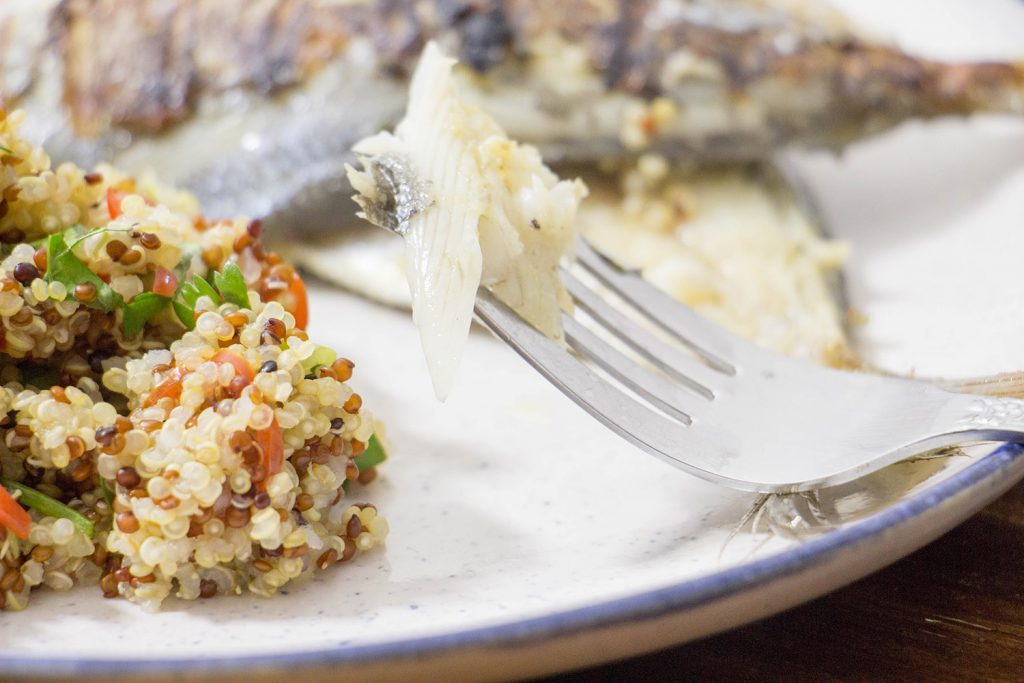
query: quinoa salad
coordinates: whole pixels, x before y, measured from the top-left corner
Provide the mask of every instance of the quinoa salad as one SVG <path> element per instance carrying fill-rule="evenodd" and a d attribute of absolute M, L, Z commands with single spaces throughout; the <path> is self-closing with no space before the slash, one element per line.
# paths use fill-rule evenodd
<path fill-rule="evenodd" d="M 67 163 L 53 168 L 45 151 L 18 136 L 23 114 L 0 112 L 0 515 L 0 610 L 23 610 L 36 589 L 68 590 L 82 583 L 110 598 L 122 597 L 155 611 L 169 595 L 188 600 L 249 592 L 268 597 L 289 582 L 346 561 L 384 542 L 389 527 L 373 505 L 351 501 L 373 478 L 385 454 L 360 396 L 349 385 L 354 363 L 311 341 L 304 330 L 309 318 L 305 287 L 293 268 L 262 246 L 259 220 L 205 220 L 193 196 L 103 165 L 89 172 Z"/>

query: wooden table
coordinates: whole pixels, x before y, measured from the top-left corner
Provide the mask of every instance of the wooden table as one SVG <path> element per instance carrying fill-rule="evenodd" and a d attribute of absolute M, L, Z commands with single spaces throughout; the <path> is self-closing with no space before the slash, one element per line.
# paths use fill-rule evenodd
<path fill-rule="evenodd" d="M 782 677 L 794 680 L 875 680 L 882 679 L 949 680 L 1024 680 L 1024 483 L 945 536 L 894 565 L 819 600 L 749 626 L 696 643 L 561 677 L 563 681 L 606 680 L 773 680 Z"/>

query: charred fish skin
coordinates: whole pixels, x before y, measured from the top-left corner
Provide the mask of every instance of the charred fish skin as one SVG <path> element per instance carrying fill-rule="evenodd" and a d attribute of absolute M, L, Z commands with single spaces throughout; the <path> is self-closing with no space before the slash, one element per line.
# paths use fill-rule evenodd
<path fill-rule="evenodd" d="M 30 13 L 0 9 L 0 35 L 16 36 L 19 47 L 0 48 L 0 97 L 7 108 L 22 106 L 41 124 L 34 136 L 46 141 L 55 159 L 89 165 L 105 158 L 135 173 L 152 166 L 165 180 L 193 188 L 213 217 L 259 212 L 280 226 L 334 227 L 351 214 L 344 168 L 351 144 L 372 131 L 395 124 L 404 106 L 407 78 L 423 46 L 433 38 L 464 64 L 457 75 L 463 92 L 492 115 L 512 137 L 539 147 L 548 160 L 588 161 L 657 150 L 676 160 L 711 163 L 765 159 L 784 145 L 836 148 L 909 118 L 967 114 L 977 111 L 1024 112 L 1024 68 L 1009 63 L 947 64 L 918 59 L 860 36 L 814 0 L 474 0 L 389 0 L 343 3 L 320 0 L 39 0 Z"/>
<path fill-rule="evenodd" d="M 641 0 L 548 2 L 544 0 L 386 0 L 351 4 L 300 0 L 253 3 L 242 0 L 195 0 L 188 2 L 117 0 L 62 0 L 55 9 L 53 24 L 64 67 L 63 97 L 78 132 L 95 134 L 109 124 L 155 133 L 193 114 L 202 96 L 242 88 L 267 95 L 298 84 L 344 52 L 353 39 L 369 37 L 383 74 L 405 75 L 428 40 L 440 38 L 475 72 L 512 78 L 528 68 L 545 40 L 553 38 L 584 49 L 590 74 L 599 76 L 607 92 L 653 98 L 665 95 L 681 106 L 697 97 L 690 85 L 713 86 L 741 100 L 778 89 L 799 95 L 798 88 L 825 88 L 831 113 L 847 111 L 855 117 L 888 104 L 890 117 L 960 114 L 980 109 L 1013 107 L 996 95 L 1007 86 L 1020 86 L 1024 80 L 1018 66 L 1003 64 L 951 65 L 916 59 L 893 48 L 864 41 L 838 21 L 821 21 L 824 11 L 814 2 L 784 3 L 761 0 Z M 784 99 L 771 101 L 781 110 L 767 119 L 776 124 L 792 111 Z"/>
<path fill-rule="evenodd" d="M 615 3 L 543 3 L 536 0 L 515 0 L 498 4 L 504 9 L 502 23 L 513 27 L 514 38 L 503 57 L 488 65 L 497 74 L 511 61 L 525 59 L 528 65 L 513 69 L 525 93 L 545 92 L 542 111 L 550 114 L 542 127 L 532 120 L 527 127 L 502 118 L 500 106 L 492 108 L 510 134 L 543 146 L 547 157 L 583 161 L 599 153 L 617 155 L 653 147 L 670 157 L 705 162 L 733 162 L 764 159 L 785 145 L 840 149 L 856 139 L 888 129 L 907 119 L 969 114 L 983 111 L 1024 113 L 1024 65 L 1004 63 L 944 63 L 917 58 L 892 47 L 863 38 L 839 18 L 823 16 L 822 3 L 745 0 L 631 0 Z M 541 78 L 559 60 L 581 48 L 585 60 L 579 81 L 599 76 L 601 87 L 587 93 L 577 86 L 565 91 Z M 592 112 L 589 121 L 578 115 L 581 110 Z M 603 107 L 612 110 L 604 115 L 592 115 Z M 487 88 L 480 88 L 486 106 Z"/>

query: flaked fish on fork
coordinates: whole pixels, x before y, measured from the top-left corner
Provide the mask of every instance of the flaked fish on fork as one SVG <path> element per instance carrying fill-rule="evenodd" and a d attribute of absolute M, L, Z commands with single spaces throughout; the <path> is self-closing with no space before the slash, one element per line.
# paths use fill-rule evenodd
<path fill-rule="evenodd" d="M 412 80 L 409 109 L 395 130 L 366 138 L 354 147 L 363 169 L 349 169 L 364 218 L 405 238 L 413 311 L 438 398 L 444 398 L 451 386 L 472 313 L 577 404 L 622 437 L 664 461 L 709 480 L 740 489 L 773 492 L 805 491 L 847 482 L 899 460 L 945 446 L 985 440 L 1009 440 L 1024 436 L 1024 400 L 957 394 L 923 381 L 819 367 L 764 350 L 714 325 L 633 273 L 622 270 L 573 234 L 574 211 L 586 192 L 580 183 L 557 179 L 534 149 L 514 143 L 486 113 L 463 100 L 452 77 L 453 61 L 430 43 Z"/>

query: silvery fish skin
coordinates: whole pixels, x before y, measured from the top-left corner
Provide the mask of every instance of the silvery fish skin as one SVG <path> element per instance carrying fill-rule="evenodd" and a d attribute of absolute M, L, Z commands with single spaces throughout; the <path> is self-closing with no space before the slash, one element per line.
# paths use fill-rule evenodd
<path fill-rule="evenodd" d="M 278 229 L 289 226 L 306 231 L 335 227 L 353 213 L 344 168 L 352 142 L 396 122 L 405 105 L 408 75 L 426 41 L 435 39 L 464 65 L 459 73 L 463 91 L 496 118 L 511 137 L 538 146 L 549 161 L 590 161 L 655 149 L 675 160 L 711 163 L 762 159 L 789 144 L 834 149 L 908 119 L 989 111 L 1024 112 L 1024 68 L 1004 63 L 948 64 L 918 59 L 860 36 L 814 0 L 505 0 L 384 0 L 377 2 L 307 0 L 38 0 L 0 6 L 0 97 L 6 106 L 27 108 L 33 128 L 26 133 L 48 145 L 56 159 L 89 165 L 103 159 L 135 172 L 153 167 L 163 179 L 194 189 L 210 216 L 263 215 Z"/>

